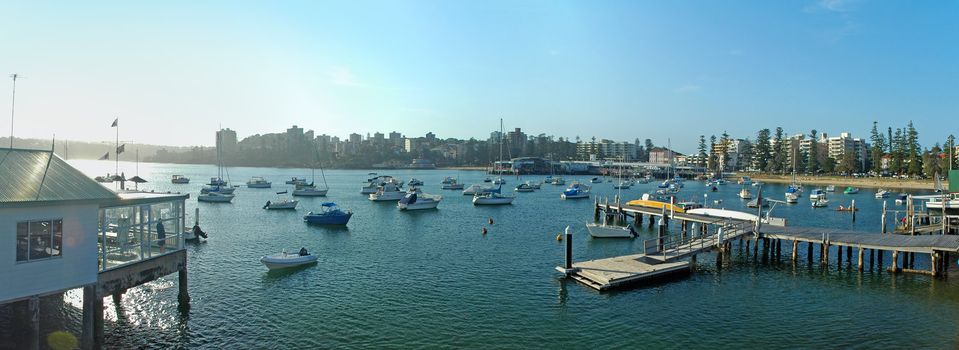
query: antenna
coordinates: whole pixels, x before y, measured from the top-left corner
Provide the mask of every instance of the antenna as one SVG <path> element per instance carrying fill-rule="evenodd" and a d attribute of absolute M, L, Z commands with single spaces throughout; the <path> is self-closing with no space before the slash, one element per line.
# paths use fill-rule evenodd
<path fill-rule="evenodd" d="M 13 147 L 14 123 L 15 107 L 16 85 L 16 80 L 23 77 L 18 74 L 14 73 L 9 75 L 12 79 L 13 83 L 12 91 L 11 113 L 10 124 L 10 149 L 14 148 Z"/>

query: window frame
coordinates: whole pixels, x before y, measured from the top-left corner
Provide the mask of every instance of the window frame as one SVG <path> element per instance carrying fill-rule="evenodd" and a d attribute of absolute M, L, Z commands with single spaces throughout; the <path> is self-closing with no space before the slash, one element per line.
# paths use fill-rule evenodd
<path fill-rule="evenodd" d="M 15 264 L 25 264 L 35 262 L 57 259 L 62 259 L 63 255 L 63 242 L 64 232 L 63 217 L 56 218 L 34 219 L 17 221 L 15 225 L 15 239 L 19 240 L 19 229 L 20 224 L 27 223 L 27 250 L 24 261 L 19 259 L 19 251 L 14 256 Z M 32 226 L 43 222 L 48 222 L 50 226 L 48 237 L 52 247 L 56 240 L 58 233 L 54 228 L 59 226 L 59 244 L 57 255 L 50 255 L 45 257 L 35 258 L 31 258 L 33 241 L 35 236 L 32 231 Z M 19 241 L 15 243 L 19 248 Z M 59 221 L 59 225 L 55 224 Z M 40 235 L 36 235 L 38 238 Z"/>

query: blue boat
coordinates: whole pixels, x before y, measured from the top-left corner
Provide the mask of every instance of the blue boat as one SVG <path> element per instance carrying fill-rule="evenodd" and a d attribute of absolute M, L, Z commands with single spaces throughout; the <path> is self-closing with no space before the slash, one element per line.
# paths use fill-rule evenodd
<path fill-rule="evenodd" d="M 304 221 L 311 224 L 332 225 L 346 225 L 353 214 L 352 211 L 344 211 L 339 209 L 335 203 L 331 202 L 321 203 L 321 211 L 318 213 L 310 212 L 304 217 Z"/>

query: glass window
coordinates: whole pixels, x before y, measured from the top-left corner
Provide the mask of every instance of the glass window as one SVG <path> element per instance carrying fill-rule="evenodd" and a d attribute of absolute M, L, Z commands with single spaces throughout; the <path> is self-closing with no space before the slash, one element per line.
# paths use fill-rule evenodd
<path fill-rule="evenodd" d="M 44 220 L 25 222 L 21 222 L 17 224 L 17 262 L 24 262 L 61 256 L 62 240 L 62 219 L 55 220 Z"/>

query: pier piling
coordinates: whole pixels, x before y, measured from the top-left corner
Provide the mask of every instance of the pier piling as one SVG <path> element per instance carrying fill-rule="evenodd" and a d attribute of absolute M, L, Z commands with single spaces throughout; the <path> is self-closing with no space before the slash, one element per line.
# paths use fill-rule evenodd
<path fill-rule="evenodd" d="M 179 309 L 182 311 L 188 311 L 190 308 L 190 297 L 188 291 L 188 278 L 186 265 L 178 271 L 178 286 L 179 284 L 178 299 Z"/>
<path fill-rule="evenodd" d="M 810 264 L 812 264 L 813 258 L 813 243 L 811 242 L 807 242 L 807 262 Z"/>
<path fill-rule="evenodd" d="M 38 350 L 40 346 L 40 326 L 39 313 L 40 309 L 39 300 L 39 296 L 31 296 L 28 301 L 29 322 L 30 326 L 29 343 L 28 348 L 34 350 Z"/>
<path fill-rule="evenodd" d="M 793 240 L 792 244 L 791 259 L 794 263 L 797 261 L 798 254 L 797 253 L 798 244 L 798 240 Z"/>
<path fill-rule="evenodd" d="M 862 272 L 863 270 L 864 255 L 863 248 L 860 246 L 858 249 L 858 271 Z"/>
<path fill-rule="evenodd" d="M 892 254 L 892 264 L 890 268 L 890 272 L 895 273 L 899 272 L 898 258 L 899 252 L 893 249 Z"/>
<path fill-rule="evenodd" d="M 572 268 L 573 263 L 572 256 L 572 230 L 567 226 L 565 233 L 565 262 L 564 267 L 567 271 L 567 274 Z"/>

